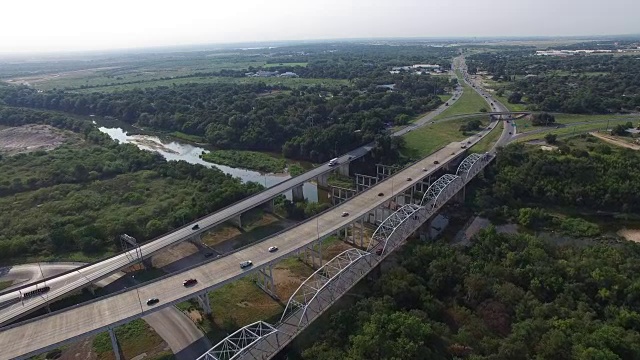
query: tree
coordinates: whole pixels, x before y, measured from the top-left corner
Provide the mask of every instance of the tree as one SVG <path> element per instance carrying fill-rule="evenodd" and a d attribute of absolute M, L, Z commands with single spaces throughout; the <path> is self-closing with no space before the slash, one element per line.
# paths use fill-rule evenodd
<path fill-rule="evenodd" d="M 555 123 L 555 116 L 552 114 L 545 112 L 541 112 L 543 113 L 538 113 L 531 115 L 531 121 L 533 126 L 547 126 L 550 124 Z"/>
<path fill-rule="evenodd" d="M 549 144 L 555 144 L 557 141 L 557 136 L 558 135 L 549 133 L 550 134 L 545 135 L 544 140 Z"/>
<path fill-rule="evenodd" d="M 522 94 L 516 91 L 514 91 L 509 95 L 508 100 L 509 103 L 516 104 L 520 103 L 522 98 Z"/>

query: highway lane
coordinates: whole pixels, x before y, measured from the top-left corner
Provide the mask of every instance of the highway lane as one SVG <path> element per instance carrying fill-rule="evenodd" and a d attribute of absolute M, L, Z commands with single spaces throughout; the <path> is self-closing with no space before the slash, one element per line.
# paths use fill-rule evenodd
<path fill-rule="evenodd" d="M 95 282 L 137 261 L 140 254 L 135 250 L 131 250 L 80 269 L 76 271 L 45 280 L 47 285 L 52 289 L 49 293 L 20 302 L 21 294 L 46 285 L 36 285 L 0 295 L 0 304 L 14 304 L 0 309 L 0 326 L 5 325 L 39 308 L 71 291 L 79 289 L 90 283 Z M 216 226 L 255 207 L 296 186 L 309 181 L 333 169 L 325 163 L 297 177 L 286 180 L 260 193 L 231 205 L 181 228 L 160 237 L 141 246 L 140 251 L 144 258 L 148 257 L 164 248 L 182 241 Z M 439 108 L 419 119 L 415 123 L 392 134 L 392 136 L 401 136 L 414 128 L 425 125 L 442 112 L 449 106 L 443 104 Z M 339 157 L 340 164 L 350 161 L 350 157 L 355 159 L 365 155 L 372 149 L 372 145 L 365 145 Z M 462 89 L 458 87 L 449 103 L 451 105 L 460 98 Z M 199 223 L 200 229 L 196 231 L 190 229 L 194 223 Z"/>
<path fill-rule="evenodd" d="M 116 326 L 179 302 L 184 301 L 205 290 L 211 290 L 238 279 L 263 266 L 276 263 L 281 260 L 292 255 L 318 238 L 330 235 L 351 222 L 366 215 L 373 209 L 392 199 L 392 192 L 396 194 L 409 188 L 426 176 L 430 175 L 466 150 L 461 148 L 462 143 L 470 142 L 470 147 L 483 137 L 472 136 L 460 142 L 451 143 L 435 153 L 362 193 L 324 213 L 297 226 L 251 246 L 188 270 L 117 294 L 6 328 L 0 334 L 0 349 L 5 349 L 3 356 L 23 358 L 39 353 L 79 338 L 103 331 L 108 327 Z M 182 281 L 188 278 L 197 278 L 199 283 L 193 288 L 182 287 Z M 241 270 L 238 263 L 245 260 L 252 260 L 254 264 L 252 268 Z M 145 299 L 157 297 L 161 300 L 158 305 L 150 307 L 145 304 Z M 279 246 L 279 251 L 275 253 L 268 253 L 269 246 Z M 50 290 L 54 294 L 67 291 L 62 288 Z M 342 212 L 348 212 L 350 216 L 342 217 Z M 438 161 L 440 165 L 434 165 L 434 161 Z M 385 196 L 377 196 L 381 191 Z"/>
<path fill-rule="evenodd" d="M 143 318 L 167 343 L 174 354 L 179 354 L 177 356 L 178 360 L 185 359 L 193 359 L 209 349 L 211 345 L 202 332 L 189 318 L 176 308 L 172 307 L 168 307 L 144 317 Z M 84 263 L 38 263 L 12 266 L 2 273 L 0 280 L 16 280 L 24 282 L 33 282 L 38 280 L 45 276 L 51 276 L 86 264 Z M 103 287 L 125 275 L 120 272 L 113 274 L 97 283 L 98 286 Z"/>

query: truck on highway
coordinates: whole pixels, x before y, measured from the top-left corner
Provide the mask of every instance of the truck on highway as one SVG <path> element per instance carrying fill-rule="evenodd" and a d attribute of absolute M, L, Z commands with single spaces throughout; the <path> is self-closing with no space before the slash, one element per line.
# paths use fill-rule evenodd
<path fill-rule="evenodd" d="M 338 164 L 338 158 L 334 158 L 330 160 L 328 164 L 330 166 L 334 166 Z"/>

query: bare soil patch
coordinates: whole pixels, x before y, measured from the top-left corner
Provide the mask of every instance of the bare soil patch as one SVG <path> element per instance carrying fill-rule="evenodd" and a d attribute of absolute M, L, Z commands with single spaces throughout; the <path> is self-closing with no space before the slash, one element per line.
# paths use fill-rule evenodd
<path fill-rule="evenodd" d="M 166 266 L 182 259 L 188 256 L 198 252 L 198 247 L 195 245 L 187 241 L 185 241 L 170 247 L 165 250 L 160 252 L 152 257 L 151 262 L 153 267 L 160 269 Z"/>
<path fill-rule="evenodd" d="M 12 127 L 0 130 L 0 151 L 9 155 L 13 155 L 21 153 L 26 153 L 41 150 L 49 151 L 54 149 L 68 141 L 82 141 L 78 135 L 68 131 L 57 129 L 48 125 L 25 125 L 18 127 Z"/>
<path fill-rule="evenodd" d="M 627 228 L 620 230 L 616 233 L 623 237 L 627 240 L 640 243 L 640 229 L 625 229 Z"/>
<path fill-rule="evenodd" d="M 590 134 L 606 142 L 610 143 L 614 145 L 631 149 L 636 150 L 640 150 L 640 145 L 631 144 L 631 143 L 621 140 L 618 139 L 614 137 L 597 133 L 593 132 L 590 133 Z"/>
<path fill-rule="evenodd" d="M 200 311 L 194 309 L 189 311 L 188 311 L 187 315 L 194 323 L 198 324 L 201 322 L 203 318 L 201 313 L 200 312 Z"/>
<path fill-rule="evenodd" d="M 214 246 L 221 243 L 229 240 L 243 233 L 236 227 L 227 224 L 223 224 L 210 231 L 209 231 L 202 235 L 201 240 L 205 245 L 210 246 Z"/>
<path fill-rule="evenodd" d="M 276 293 L 279 299 L 288 299 L 295 291 L 306 278 L 301 276 L 294 273 L 290 270 L 286 268 L 281 268 L 277 267 L 273 269 L 274 282 L 276 289 Z"/>

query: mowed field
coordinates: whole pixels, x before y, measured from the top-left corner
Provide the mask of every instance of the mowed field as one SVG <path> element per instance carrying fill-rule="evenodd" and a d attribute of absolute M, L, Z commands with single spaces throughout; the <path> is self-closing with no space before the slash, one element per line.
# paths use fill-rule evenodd
<path fill-rule="evenodd" d="M 441 147 L 451 142 L 462 140 L 468 136 L 459 130 L 460 126 L 472 120 L 477 119 L 481 121 L 483 127 L 487 127 L 489 120 L 488 116 L 479 115 L 479 116 L 470 118 L 447 121 L 423 126 L 412 131 L 404 135 L 406 145 L 402 155 L 416 159 L 424 157 Z"/>

